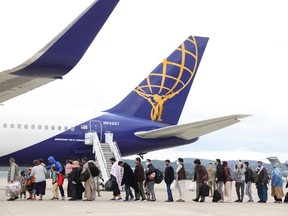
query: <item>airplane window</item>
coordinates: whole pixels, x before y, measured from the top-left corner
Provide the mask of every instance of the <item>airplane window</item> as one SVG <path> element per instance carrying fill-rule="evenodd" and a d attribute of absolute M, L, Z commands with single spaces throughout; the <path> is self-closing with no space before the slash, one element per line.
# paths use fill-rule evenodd
<path fill-rule="evenodd" d="M 68 130 L 68 126 L 65 126 L 64 129 L 66 132 Z"/>
<path fill-rule="evenodd" d="M 55 130 L 55 126 L 51 126 L 51 130 Z"/>
<path fill-rule="evenodd" d="M 71 131 L 74 131 L 76 129 L 73 127 L 71 127 Z"/>
<path fill-rule="evenodd" d="M 24 126 L 24 129 L 28 129 L 28 125 L 26 123 Z"/>
<path fill-rule="evenodd" d="M 45 130 L 48 130 L 49 129 L 48 125 L 45 125 Z"/>
<path fill-rule="evenodd" d="M 35 129 L 35 125 L 31 125 L 31 129 Z"/>
<path fill-rule="evenodd" d="M 38 125 L 38 129 L 41 130 L 42 129 L 42 125 Z"/>
<path fill-rule="evenodd" d="M 58 130 L 61 131 L 62 127 L 60 126 L 58 126 Z"/>
<path fill-rule="evenodd" d="M 8 124 L 7 126 L 7 123 L 4 123 L 3 126 L 3 128 L 7 128 Z"/>
<path fill-rule="evenodd" d="M 14 128 L 14 124 L 10 124 L 10 128 L 13 129 Z"/>
<path fill-rule="evenodd" d="M 17 127 L 19 129 L 21 129 L 21 124 L 18 124 Z"/>

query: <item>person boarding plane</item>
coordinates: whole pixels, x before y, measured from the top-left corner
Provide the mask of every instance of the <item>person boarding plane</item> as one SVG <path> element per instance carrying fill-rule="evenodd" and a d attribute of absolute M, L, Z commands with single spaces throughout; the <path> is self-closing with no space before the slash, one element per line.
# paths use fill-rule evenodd
<path fill-rule="evenodd" d="M 137 86 L 117 105 L 103 112 L 79 113 L 70 115 L 66 113 L 53 113 L 37 111 L 31 114 L 21 110 L 14 112 L 11 108 L 1 107 L 0 114 L 0 135 L 1 139 L 0 152 L 0 164 L 6 164 L 10 157 L 17 158 L 17 163 L 21 165 L 29 165 L 34 157 L 48 158 L 51 154 L 60 162 L 72 155 L 82 159 L 83 156 L 93 158 L 92 148 L 84 142 L 85 134 L 93 131 L 97 132 L 100 142 L 107 131 L 112 132 L 122 155 L 126 156 L 136 154 L 142 155 L 148 152 L 173 147 L 194 143 L 201 136 L 234 124 L 249 115 L 234 115 L 177 125 L 207 44 L 209 38 L 193 36 L 189 36 L 171 55 L 166 58 Z M 0 104 L 17 96 L 57 79 L 61 79 L 66 74 L 73 69 L 80 60 L 110 15 L 117 4 L 119 0 L 97 0 L 47 45 L 27 61 L 15 68 L 0 73 Z"/>

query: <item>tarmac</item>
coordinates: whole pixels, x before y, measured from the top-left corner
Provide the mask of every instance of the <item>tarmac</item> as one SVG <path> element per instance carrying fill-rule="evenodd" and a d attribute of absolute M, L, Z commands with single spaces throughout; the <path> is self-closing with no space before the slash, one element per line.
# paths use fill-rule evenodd
<path fill-rule="evenodd" d="M 251 215 L 258 216 L 278 216 L 287 214 L 288 208 L 288 204 L 275 204 L 273 199 L 270 195 L 270 190 L 268 191 L 269 199 L 266 204 L 254 202 L 255 203 L 247 203 L 247 196 L 245 196 L 243 203 L 213 203 L 212 198 L 207 197 L 205 203 L 197 203 L 192 201 L 195 197 L 195 193 L 188 190 L 191 181 L 186 181 L 186 203 L 180 203 L 176 202 L 170 203 L 163 202 L 166 200 L 166 191 L 164 183 L 155 186 L 157 202 L 133 202 L 111 201 L 112 196 L 112 192 L 101 191 L 101 197 L 99 197 L 94 201 L 89 202 L 81 201 L 54 201 L 48 200 L 52 197 L 51 186 L 51 180 L 47 180 L 47 185 L 46 194 L 43 201 L 36 200 L 34 201 L 20 199 L 8 202 L 4 189 L 7 181 L 0 179 L 0 216 L 29 216 L 33 215 L 42 216 L 75 216 L 91 215 L 124 216 L 141 215 L 150 216 L 154 215 L 161 216 L 173 215 L 206 216 L 230 216 L 234 215 L 245 216 Z M 173 190 L 174 200 L 178 200 L 179 196 L 178 190 Z M 253 187 L 254 200 L 257 201 L 256 188 Z M 233 200 L 236 200 L 235 188 L 233 185 Z M 126 193 L 122 192 L 122 197 L 124 197 Z M 67 188 L 65 184 L 63 188 Z"/>

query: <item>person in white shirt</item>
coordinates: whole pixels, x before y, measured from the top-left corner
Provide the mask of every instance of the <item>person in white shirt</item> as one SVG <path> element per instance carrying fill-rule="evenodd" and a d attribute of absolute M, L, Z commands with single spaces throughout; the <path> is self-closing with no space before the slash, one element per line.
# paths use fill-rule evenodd
<path fill-rule="evenodd" d="M 113 198 L 111 200 L 122 200 L 121 193 L 120 191 L 122 190 L 121 185 L 122 178 L 121 174 L 121 170 L 117 163 L 115 158 L 110 158 L 110 161 L 112 165 L 111 171 L 110 173 L 112 181 L 113 187 Z M 116 198 L 117 196 L 117 199 Z"/>
<path fill-rule="evenodd" d="M 185 187 L 186 173 L 184 165 L 184 160 L 182 158 L 178 158 L 177 165 L 178 165 L 176 171 L 176 183 L 178 187 L 180 196 L 180 200 L 179 198 L 176 202 L 185 202 Z"/>
<path fill-rule="evenodd" d="M 34 167 L 33 167 L 31 172 L 30 177 L 34 176 L 35 180 L 35 185 L 36 195 L 41 197 L 39 199 L 39 200 L 43 200 L 43 195 L 45 195 L 46 185 L 46 177 L 45 175 L 47 171 L 45 167 L 42 165 L 41 165 L 39 160 L 34 160 L 33 163 Z M 33 200 L 37 199 L 33 197 L 32 200 Z"/>

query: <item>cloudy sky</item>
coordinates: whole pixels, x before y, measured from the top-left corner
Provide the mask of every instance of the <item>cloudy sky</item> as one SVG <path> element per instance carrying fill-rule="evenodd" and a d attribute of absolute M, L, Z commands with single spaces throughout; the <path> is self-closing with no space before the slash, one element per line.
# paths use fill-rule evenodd
<path fill-rule="evenodd" d="M 233 114 L 252 114 L 252 116 L 235 125 L 217 132 L 201 137 L 199 141 L 191 145 L 149 153 L 147 157 L 162 159 L 184 157 L 235 159 L 264 159 L 269 156 L 277 156 L 283 161 L 288 159 L 287 132 L 288 122 L 286 95 L 288 91 L 288 66 L 287 62 L 288 38 L 287 22 L 288 18 L 286 1 L 275 1 L 257 0 L 227 1 L 161 0 L 121 0 L 110 18 L 79 64 L 61 81 L 57 81 L 14 99 L 5 103 L 6 107 L 26 109 L 58 109 L 64 112 L 68 109 L 80 113 L 89 110 L 105 110 L 122 100 L 161 60 L 167 56 L 190 35 L 210 37 L 209 41 L 179 123 L 185 123 Z M 86 8 L 93 0 L 11 0 L 0 2 L 0 71 L 16 66 L 32 56 Z"/>

